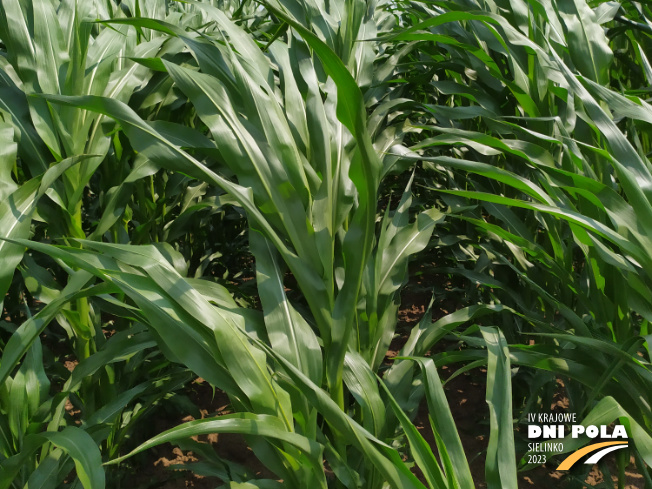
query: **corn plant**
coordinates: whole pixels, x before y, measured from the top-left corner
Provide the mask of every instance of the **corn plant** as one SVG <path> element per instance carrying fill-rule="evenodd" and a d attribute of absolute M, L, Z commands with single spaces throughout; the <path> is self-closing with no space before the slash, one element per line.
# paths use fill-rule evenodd
<path fill-rule="evenodd" d="M 637 96 L 636 86 L 609 86 L 625 68 L 614 56 L 613 46 L 625 46 L 634 53 L 640 77 L 649 64 L 640 46 L 649 40 L 633 36 L 641 26 L 625 16 L 644 19 L 647 12 L 636 5 L 601 4 L 593 10 L 583 2 L 552 3 L 553 8 L 514 8 L 509 14 L 497 4 L 481 13 L 482 5 L 469 1 L 465 7 L 478 13 L 445 12 L 444 8 L 461 8 L 445 2 L 424 11 L 437 16 L 421 23 L 422 30 L 408 31 L 397 38 L 422 42 L 437 39 L 443 48 L 432 55 L 433 60 L 446 61 L 448 79 L 436 79 L 431 97 L 422 104 L 424 117 L 421 127 L 432 135 L 412 145 L 413 158 L 425 161 L 424 168 L 440 175 L 429 183 L 454 218 L 460 220 L 460 232 L 479 233 L 482 241 L 467 240 L 473 269 L 458 265 L 441 271 L 460 274 L 491 287 L 490 300 L 512 307 L 521 316 L 507 321 L 502 330 L 509 340 L 512 362 L 543 370 L 535 376 L 521 415 L 544 408 L 549 395 L 543 394 L 558 374 L 583 387 L 568 387 L 570 411 L 586 414 L 599 412 L 608 401 L 597 402 L 606 395 L 641 426 L 649 426 L 649 352 L 646 345 L 649 304 L 649 197 L 647 190 L 650 168 L 646 128 L 641 122 L 649 119 L 649 104 Z M 649 485 L 645 463 L 650 463 L 647 443 L 641 439 L 634 456 Z"/>
<path fill-rule="evenodd" d="M 81 292 L 90 276 L 60 267 L 38 256 L 23 256 L 23 249 L 5 241 L 0 244 L 2 267 L 0 274 L 0 304 L 5 303 L 10 322 L 1 321 L 5 330 L 14 333 L 22 321 L 22 328 L 3 347 L 1 383 L 2 487 L 42 486 L 55 488 L 76 467 L 79 481 L 86 486 L 102 487 L 104 476 L 98 444 L 109 453 L 115 453 L 134 425 L 158 399 L 177 389 L 191 377 L 181 368 L 169 368 L 165 358 L 137 324 L 127 332 L 119 332 L 109 341 L 104 337 L 102 315 L 108 310 L 131 326 L 134 315 L 119 306 L 88 300 L 89 294 Z M 124 29 L 106 29 L 92 22 L 95 18 L 124 15 L 118 6 L 70 2 L 41 2 L 36 4 L 8 1 L 0 9 L 0 37 L 2 44 L 0 94 L 2 191 L 2 224 L 4 237 L 29 237 L 46 240 L 59 237 L 86 237 L 93 210 L 83 206 L 89 195 L 87 186 L 98 170 L 125 163 L 111 136 L 102 129 L 103 117 L 76 109 L 54 111 L 35 96 L 42 93 L 65 94 L 102 94 L 126 102 L 136 87 L 153 74 L 146 68 L 126 58 L 158 53 L 164 39 L 142 39 Z M 81 363 L 74 374 L 54 371 L 44 363 L 52 343 L 43 345 L 38 337 L 20 335 L 36 327 L 41 331 L 55 318 L 59 329 L 48 330 L 48 338 L 57 338 L 62 332 L 74 358 Z M 68 397 L 81 418 L 72 420 L 65 407 Z M 109 179 L 92 190 L 111 193 Z M 17 371 L 14 366 L 28 347 L 29 351 Z M 20 275 L 13 273 L 21 259 Z M 52 376 L 60 379 L 53 385 Z"/>
<path fill-rule="evenodd" d="M 148 123 L 121 101 L 107 98 L 43 95 L 45 102 L 88 110 L 116 119 L 137 153 L 168 170 L 179 171 L 222 189 L 248 213 L 250 246 L 256 259 L 257 283 L 264 316 L 258 317 L 224 302 L 225 292 L 214 284 L 184 279 L 156 248 L 105 244 L 75 240 L 76 248 L 28 245 L 76 268 L 87 270 L 128 295 L 147 319 L 164 353 L 228 393 L 240 414 L 181 427 L 140 447 L 207 431 L 229 430 L 248 434 L 256 455 L 286 484 L 327 486 L 322 459 L 331 466 L 338 484 L 350 487 L 423 487 L 388 443 L 400 425 L 429 486 L 472 484 L 465 460 L 442 468 L 398 401 L 374 376 L 383 361 L 396 324 L 399 290 L 406 278 L 408 257 L 424 248 L 442 214 L 433 208 L 411 216 L 410 184 L 397 205 L 375 224 L 381 178 L 393 171 L 396 157 L 381 158 L 388 147 L 399 148 L 404 131 L 386 120 L 395 103 L 388 99 L 371 113 L 373 129 L 369 131 L 363 92 L 374 48 L 352 41 L 377 34 L 376 15 L 388 26 L 382 8 L 368 11 L 331 6 L 332 23 L 345 20 L 350 30 L 335 30 L 328 22 L 319 28 L 305 25 L 284 12 L 289 5 L 268 6 L 291 27 L 290 35 L 270 41 L 264 53 L 249 34 L 232 23 L 221 11 L 204 4 L 195 5 L 212 28 L 199 32 L 186 31 L 159 19 L 112 19 L 106 23 L 153 29 L 181 40 L 193 55 L 193 63 L 176 64 L 164 58 L 142 59 L 140 63 L 166 73 L 194 106 L 196 115 L 209 130 L 215 145 L 210 158 L 202 162 L 182 148 L 195 150 L 203 135 L 185 127 L 186 140 L 171 137 L 169 126 Z M 451 419 L 433 363 L 422 362 L 432 407 L 447 414 L 436 425 L 442 430 Z M 503 349 L 492 350 L 492 375 L 499 369 L 503 388 L 488 395 L 500 397 L 501 413 L 509 413 L 509 385 Z M 295 306 L 288 300 L 284 285 L 286 266 L 306 302 Z M 447 430 L 442 439 L 463 454 L 457 435 Z M 238 178 L 235 184 L 211 169 L 226 168 Z M 490 345 L 501 345 L 499 333 L 487 330 Z M 388 78 L 396 59 L 383 60 Z M 513 474 L 495 474 L 499 479 L 514 478 Z M 441 443 L 440 452 L 446 454 L 448 445 Z"/>
<path fill-rule="evenodd" d="M 586 415 L 585 423 L 609 424 L 617 418 L 628 425 L 638 467 L 650 485 L 646 464 L 651 464 L 648 328 L 649 293 L 648 104 L 640 98 L 651 73 L 646 55 L 648 9 L 636 3 L 587 5 L 586 1 L 344 2 L 183 2 L 167 5 L 153 0 L 97 3 L 1 1 L 0 114 L 0 194 L 3 198 L 0 286 L 10 318 L 0 366 L 0 487 L 59 487 L 75 466 L 77 487 L 102 488 L 137 453 L 167 441 L 190 447 L 206 458 L 202 473 L 219 477 L 228 487 L 475 488 L 437 367 L 462 363 L 457 375 L 481 365 L 486 368 L 490 434 L 486 455 L 486 483 L 491 488 L 516 488 L 519 447 L 513 425 L 548 402 L 557 376 L 564 377 L 571 409 Z M 395 359 L 387 358 L 410 260 L 431 253 L 451 264 L 436 271 L 470 279 L 462 308 L 432 322 L 433 302 Z M 131 438 L 152 408 L 190 379 L 188 370 L 228 394 L 234 413 L 179 425 L 137 446 Z M 274 478 L 261 479 L 188 439 L 192 435 L 239 432 Z M 60 325 L 80 362 L 52 397 L 44 343 Z M 436 446 L 429 446 L 412 422 L 421 402 L 427 405 Z M 255 266 L 255 297 L 232 271 L 247 260 L 249 250 Z M 431 352 L 446 337 L 465 343 L 463 351 Z M 81 411 L 77 421 L 64 411 L 66 398 Z M 583 440 L 568 441 L 565 450 L 577 449 Z M 108 314 L 116 334 L 106 336 Z M 618 50 L 634 53 L 632 64 Z"/>

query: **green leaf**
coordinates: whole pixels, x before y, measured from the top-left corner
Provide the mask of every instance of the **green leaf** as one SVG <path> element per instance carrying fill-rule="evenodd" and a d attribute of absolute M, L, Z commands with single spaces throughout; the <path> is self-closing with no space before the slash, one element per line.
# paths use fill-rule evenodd
<path fill-rule="evenodd" d="M 514 441 L 514 432 L 512 408 L 512 394 L 511 373 L 508 347 L 503 335 L 497 328 L 479 327 L 487 346 L 488 357 L 487 372 L 487 402 L 489 406 L 490 420 L 490 433 L 486 459 L 486 476 L 488 489 L 517 489 L 516 460 Z"/>
<path fill-rule="evenodd" d="M 380 384 L 388 398 L 390 406 L 397 417 L 406 435 L 413 456 L 418 467 L 422 470 L 430 488 L 447 488 L 452 487 L 446 482 L 446 477 L 433 453 L 431 448 L 405 413 L 392 396 L 387 387 L 381 382 Z"/>
<path fill-rule="evenodd" d="M 322 353 L 316 336 L 304 318 L 292 305 L 286 295 L 283 282 L 283 277 L 278 254 L 267 239 L 253 231 L 250 235 L 250 244 L 252 252 L 256 258 L 256 273 L 258 290 L 265 317 L 265 322 L 271 346 L 306 375 L 315 383 L 320 383 L 322 378 Z"/>
<path fill-rule="evenodd" d="M 273 416 L 251 413 L 237 413 L 213 418 L 203 419 L 188 422 L 168 430 L 152 438 L 125 455 L 108 462 L 112 464 L 116 464 L 136 454 L 155 446 L 168 442 L 172 442 L 199 435 L 215 433 L 234 433 L 271 438 L 289 443 L 304 452 L 313 459 L 320 459 L 323 448 L 317 443 L 301 435 L 287 431 L 285 424 L 280 419 Z"/>
<path fill-rule="evenodd" d="M 608 84 L 608 72 L 613 56 L 603 29 L 598 21 L 594 12 L 585 0 L 573 0 L 558 3 L 559 15 L 566 28 L 566 39 L 569 47 L 568 52 L 574 64 L 581 73 L 588 78 L 603 85 Z"/>
<path fill-rule="evenodd" d="M 44 443 L 49 442 L 65 451 L 75 461 L 76 474 L 84 489 L 105 489 L 105 474 L 102 465 L 102 459 L 98 446 L 88 433 L 78 427 L 66 427 L 62 432 L 47 432 L 29 435 L 25 438 L 23 447 L 20 453 L 0 462 L 0 489 L 8 489 L 28 458 L 40 448 Z"/>
<path fill-rule="evenodd" d="M 418 357 L 406 357 L 406 359 L 417 361 L 424 375 L 429 417 L 433 431 L 436 435 L 437 446 L 443 461 L 448 459 L 453 473 L 448 473 L 448 468 L 446 476 L 454 484 L 449 483 L 449 487 L 458 487 L 462 489 L 473 489 L 475 486 L 472 479 L 466 453 L 460 439 L 451 410 L 433 360 L 428 358 Z"/>

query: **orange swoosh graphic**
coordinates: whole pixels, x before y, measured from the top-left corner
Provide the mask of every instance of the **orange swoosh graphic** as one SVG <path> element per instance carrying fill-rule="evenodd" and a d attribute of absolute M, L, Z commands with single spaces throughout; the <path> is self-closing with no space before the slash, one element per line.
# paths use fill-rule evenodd
<path fill-rule="evenodd" d="M 627 444 L 627 442 L 619 441 L 612 442 L 604 442 L 590 445 L 583 448 L 575 452 L 562 461 L 562 463 L 558 466 L 556 470 L 568 470 L 576 462 L 585 455 L 589 453 L 599 449 L 603 447 L 614 445 L 623 444 Z"/>

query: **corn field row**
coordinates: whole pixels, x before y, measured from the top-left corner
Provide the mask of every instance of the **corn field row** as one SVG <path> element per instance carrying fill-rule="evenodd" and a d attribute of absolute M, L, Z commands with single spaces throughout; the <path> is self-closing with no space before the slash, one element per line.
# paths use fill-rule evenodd
<path fill-rule="evenodd" d="M 584 425 L 624 425 L 630 444 L 598 465 L 605 480 L 594 487 L 652 488 L 652 161 L 652 6 L 648 1 L 511 0 L 0 0 L 0 489 L 98 489 L 159 487 L 132 483 L 152 450 L 167 443 L 193 453 L 198 461 L 184 466 L 218 488 L 259 489 L 518 489 L 537 464 L 528 461 L 527 415 L 548 411 L 560 397 Z M 229 400 L 227 414 L 211 413 L 155 433 L 149 427 L 168 412 L 197 412 L 186 392 L 198 378 Z M 474 458 L 456 423 L 457 409 L 475 410 L 486 434 L 481 475 L 470 469 Z M 265 470 L 263 474 L 220 454 L 201 436 L 239 434 Z M 450 401 L 449 381 L 471 374 L 483 377 L 483 406 L 456 407 Z M 591 466 L 579 464 L 545 487 L 584 488 Z M 564 453 L 548 453 L 547 471 L 590 440 L 585 436 L 564 441 Z M 400 310 L 422 297 L 424 309 L 413 323 L 398 322 Z M 628 486 L 626 473 L 635 473 L 639 486 Z"/>

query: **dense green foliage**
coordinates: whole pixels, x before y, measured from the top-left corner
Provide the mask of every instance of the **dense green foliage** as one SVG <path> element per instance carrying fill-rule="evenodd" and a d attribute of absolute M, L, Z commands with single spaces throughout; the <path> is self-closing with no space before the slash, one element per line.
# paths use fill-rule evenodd
<path fill-rule="evenodd" d="M 574 0 L 310 1 L 0 0 L 0 461 L 0 489 L 118 488 L 142 451 L 167 441 L 190 447 L 202 457 L 195 470 L 234 488 L 476 488 L 439 374 L 442 366 L 486 372 L 489 430 L 484 480 L 489 489 L 517 489 L 517 470 L 528 470 L 523 431 L 528 413 L 548 411 L 561 382 L 570 407 L 587 424 L 624 423 L 633 442 L 617 459 L 619 487 L 624 487 L 624 469 L 631 455 L 646 487 L 652 487 L 652 377 L 649 340 L 652 317 L 652 109 L 647 101 L 652 83 L 652 13 L 645 3 Z M 168 405 L 189 409 L 183 388 L 198 376 L 229 396 L 232 413 L 185 423 L 143 441 L 142 426 Z M 240 433 L 273 478 L 258 479 L 249 468 L 222 458 L 189 437 L 209 433 Z M 394 359 L 387 359 L 405 286 L 419 278 L 432 301 Z M 413 422 L 421 405 L 426 405 L 436 445 L 430 447 Z M 581 487 L 589 467 L 578 467 L 564 481 Z M 567 440 L 568 453 L 588 440 Z"/>

